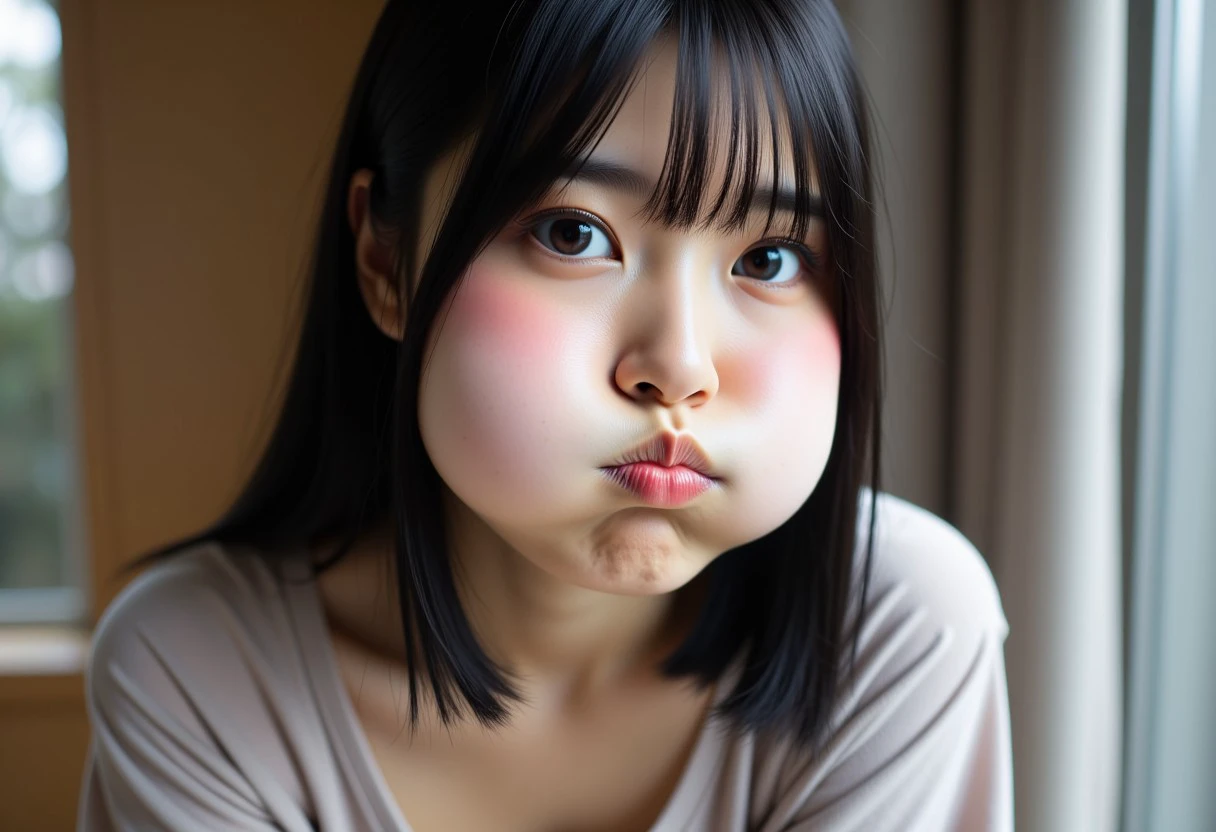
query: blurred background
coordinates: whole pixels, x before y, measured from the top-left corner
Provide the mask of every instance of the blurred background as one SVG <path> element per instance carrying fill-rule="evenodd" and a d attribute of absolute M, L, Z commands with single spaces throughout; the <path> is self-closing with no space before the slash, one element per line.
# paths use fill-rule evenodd
<path fill-rule="evenodd" d="M 947 518 L 973 540 L 991 564 L 1012 630 L 1006 645 L 1014 738 L 1017 827 L 1028 832 L 1211 832 L 1216 829 L 1216 600 L 1216 0 L 840 0 L 872 98 L 883 183 L 881 249 L 888 303 L 887 488 Z M 380 8 L 380 0 L 0 0 L 0 830 L 71 830 L 89 731 L 81 693 L 91 625 L 121 587 L 113 572 L 128 558 L 212 520 L 253 464 L 277 402 L 314 215 L 348 86 Z"/>

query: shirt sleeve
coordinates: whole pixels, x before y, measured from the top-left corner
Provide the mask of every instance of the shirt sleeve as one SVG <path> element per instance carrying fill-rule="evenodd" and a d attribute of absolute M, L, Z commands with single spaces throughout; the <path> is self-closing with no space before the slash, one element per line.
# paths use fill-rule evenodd
<path fill-rule="evenodd" d="M 905 505 L 888 516 L 876 542 L 875 594 L 862 627 L 857 664 L 835 712 L 832 731 L 823 750 L 797 765 L 783 793 L 784 822 L 775 827 L 791 832 L 922 832 L 1012 832 L 1012 759 L 1008 697 L 1003 649 L 1008 627 L 991 573 L 978 552 L 958 532 L 933 516 Z"/>
<path fill-rule="evenodd" d="M 77 832 L 108 832 L 116 830 L 169 830 L 177 832 L 212 832 L 224 830 L 311 832 L 314 826 L 281 786 L 255 769 L 239 766 L 225 748 L 234 746 L 218 733 L 225 729 L 196 694 L 215 686 L 240 684 L 220 669 L 208 667 L 181 637 L 181 617 L 174 619 L 174 611 L 190 605 L 162 581 L 160 588 L 146 583 L 121 596 L 98 624 L 86 676 L 86 702 L 92 733 L 77 815 Z M 188 623 L 196 633 L 206 629 L 205 620 Z"/>

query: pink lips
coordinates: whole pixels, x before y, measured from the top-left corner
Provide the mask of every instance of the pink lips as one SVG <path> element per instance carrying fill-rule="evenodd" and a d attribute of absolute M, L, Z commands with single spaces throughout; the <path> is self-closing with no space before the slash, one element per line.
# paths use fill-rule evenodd
<path fill-rule="evenodd" d="M 602 469 L 611 480 L 652 505 L 659 507 L 675 507 L 688 502 L 713 487 L 718 479 L 713 476 L 711 464 L 697 442 L 690 436 L 661 432 L 644 444 L 625 453 L 616 465 Z"/>
<path fill-rule="evenodd" d="M 691 500 L 713 486 L 713 480 L 685 466 L 668 468 L 651 462 L 642 462 L 605 469 L 610 478 L 647 502 L 658 507 L 676 507 Z"/>

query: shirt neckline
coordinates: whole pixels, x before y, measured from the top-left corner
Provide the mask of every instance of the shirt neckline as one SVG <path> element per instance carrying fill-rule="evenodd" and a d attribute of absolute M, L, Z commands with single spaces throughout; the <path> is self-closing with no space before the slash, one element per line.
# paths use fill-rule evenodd
<path fill-rule="evenodd" d="M 375 818 L 380 827 L 402 832 L 413 831 L 391 791 L 375 758 L 349 695 L 342 681 L 326 618 L 307 553 L 303 552 L 290 557 L 289 579 L 285 587 L 294 618 L 303 635 L 302 656 L 316 697 L 320 703 L 326 730 L 338 748 L 346 771 L 353 769 L 358 782 L 352 785 L 367 815 Z M 719 679 L 690 756 L 672 794 L 649 832 L 674 832 L 685 830 L 719 775 L 728 740 L 726 727 L 711 717 L 713 710 L 731 690 L 741 670 L 741 664 L 737 657 Z"/>

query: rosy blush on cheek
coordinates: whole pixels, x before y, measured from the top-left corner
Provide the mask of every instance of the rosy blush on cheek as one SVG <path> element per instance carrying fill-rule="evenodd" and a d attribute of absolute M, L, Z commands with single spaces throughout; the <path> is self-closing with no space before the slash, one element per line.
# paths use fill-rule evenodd
<path fill-rule="evenodd" d="M 745 351 L 736 354 L 723 361 L 721 368 L 723 389 L 732 390 L 735 398 L 751 407 L 763 407 L 787 400 L 794 391 L 814 389 L 818 391 L 825 382 L 835 385 L 840 369 L 840 342 L 836 327 L 829 321 L 821 321 L 812 325 L 767 337 Z"/>
<path fill-rule="evenodd" d="M 539 358 L 547 354 L 561 337 L 560 322 L 553 309 L 539 297 L 535 289 L 485 266 L 474 266 L 469 270 L 454 300 L 445 328 L 451 327 L 462 344 L 468 344 L 475 349 L 489 348 L 506 351 L 520 359 Z"/>
<path fill-rule="evenodd" d="M 745 348 L 731 355 L 720 378 L 720 394 L 730 401 L 734 469 L 732 499 L 719 539 L 732 546 L 765 535 L 790 518 L 814 490 L 829 456 L 835 434 L 840 372 L 840 345 L 834 323 L 827 317 L 805 321 L 803 325 L 765 331 Z"/>
<path fill-rule="evenodd" d="M 826 323 L 811 328 L 796 339 L 801 345 L 801 349 L 797 350 L 811 368 L 818 372 L 838 375 L 841 361 L 841 347 L 839 333 L 835 323 Z"/>
<path fill-rule="evenodd" d="M 563 412 L 563 404 L 570 394 L 572 315 L 533 283 L 510 272 L 475 266 L 467 275 L 444 316 L 423 390 L 424 438 L 435 465 L 450 486 L 471 505 L 479 505 L 490 514 L 508 513 L 549 498 L 554 484 L 554 464 L 569 452 L 567 431 L 572 421 Z"/>

